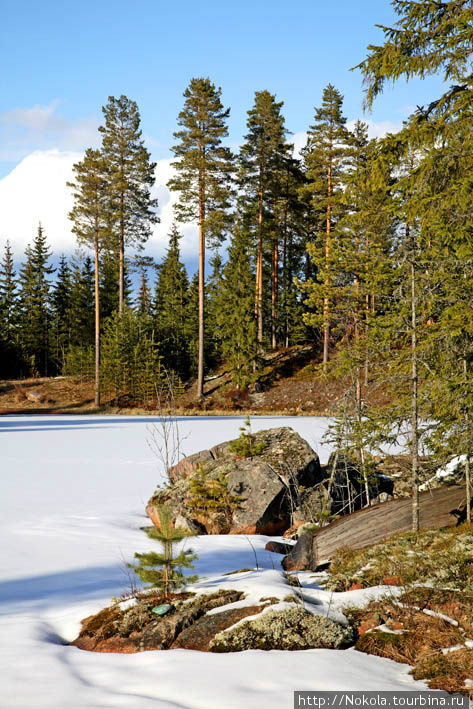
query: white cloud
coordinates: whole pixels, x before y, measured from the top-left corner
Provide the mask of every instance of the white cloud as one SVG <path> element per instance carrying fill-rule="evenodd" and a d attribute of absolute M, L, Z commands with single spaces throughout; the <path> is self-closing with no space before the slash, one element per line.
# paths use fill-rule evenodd
<path fill-rule="evenodd" d="M 7 176 L 0 180 L 0 248 L 8 238 L 15 253 L 15 260 L 21 260 L 25 246 L 33 239 L 39 222 L 41 222 L 53 251 L 57 255 L 63 252 L 69 254 L 75 250 L 76 244 L 75 238 L 71 231 L 71 224 L 67 216 L 73 204 L 71 191 L 65 183 L 73 179 L 72 165 L 82 158 L 82 153 L 69 151 L 49 150 L 33 152 L 22 160 Z M 168 235 L 173 219 L 172 206 L 176 199 L 176 194 L 169 191 L 165 185 L 172 175 L 171 159 L 158 160 L 156 171 L 156 181 L 152 195 L 158 197 L 160 224 L 155 225 L 152 236 L 145 248 L 146 253 L 160 259 L 165 252 L 168 241 Z M 181 246 L 183 257 L 187 259 L 193 259 L 197 251 L 196 227 L 192 225 L 182 225 L 179 229 L 183 235 Z"/>
<path fill-rule="evenodd" d="M 90 145 L 95 146 L 100 138 L 97 130 L 99 123 L 97 117 L 89 117 L 77 120 L 71 120 L 58 113 L 59 100 L 55 100 L 47 105 L 36 105 L 24 108 L 15 108 L 0 114 L 0 161 L 12 162 L 20 160 L 35 150 L 59 149 L 63 151 L 79 151 Z"/>
<path fill-rule="evenodd" d="M 70 254 L 76 249 L 76 243 L 67 214 L 72 207 L 71 190 L 66 186 L 66 182 L 73 179 L 72 165 L 83 157 L 81 151 L 52 149 L 31 151 L 7 176 L 0 180 L 0 248 L 7 238 L 11 243 L 17 261 L 22 259 L 25 246 L 33 239 L 39 222 L 43 224 L 49 242 L 55 254 L 63 253 Z M 146 253 L 160 260 L 166 251 L 168 236 L 173 220 L 173 205 L 177 198 L 176 193 L 171 193 L 166 186 L 173 172 L 170 158 L 157 161 L 156 180 L 152 195 L 158 198 L 160 223 L 155 226 L 151 237 L 145 248 Z M 35 131 L 43 135 L 64 124 L 55 114 L 56 103 L 47 107 L 35 107 L 25 110 L 16 109 L 0 117 L 4 125 L 10 121 L 12 125 L 22 124 L 31 136 Z M 182 234 L 181 247 L 183 258 L 193 262 L 197 255 L 197 237 L 195 225 L 187 224 L 179 227 Z M 377 137 L 399 130 L 402 124 L 387 121 L 379 122 L 367 120 L 370 137 Z M 82 145 L 81 126 L 77 124 L 63 130 L 72 144 L 76 138 L 78 144 Z M 296 156 L 306 143 L 306 132 L 297 132 L 292 137 Z M 356 121 L 349 121 L 347 125 L 351 129 Z"/>
<path fill-rule="evenodd" d="M 402 122 L 380 121 L 377 122 L 370 119 L 366 119 L 362 121 L 368 125 L 368 134 L 369 138 L 380 138 L 384 136 L 388 133 L 397 133 L 402 127 Z M 291 141 L 294 145 L 294 156 L 298 157 L 302 148 L 305 146 L 307 139 L 307 132 L 303 131 L 301 132 L 297 132 L 291 137 Z M 348 121 L 346 125 L 349 130 L 353 130 L 353 129 L 357 120 L 353 119 Z"/>
<path fill-rule="evenodd" d="M 402 122 L 382 121 L 377 122 L 370 119 L 363 119 L 362 122 L 366 123 L 368 127 L 368 134 L 369 138 L 380 138 L 389 133 L 397 133 L 402 127 Z M 354 128 L 356 121 L 354 119 L 347 122 L 347 127 L 350 131 Z"/>

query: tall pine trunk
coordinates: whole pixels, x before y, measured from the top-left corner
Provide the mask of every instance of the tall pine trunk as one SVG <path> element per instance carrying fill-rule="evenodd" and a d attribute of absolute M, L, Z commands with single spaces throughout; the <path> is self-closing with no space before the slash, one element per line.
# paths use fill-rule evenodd
<path fill-rule="evenodd" d="M 283 238 L 283 283 L 282 287 L 283 295 L 284 327 L 284 343 L 285 347 L 289 347 L 288 309 L 288 263 L 287 244 L 288 240 L 287 235 L 287 226 L 285 227 Z"/>
<path fill-rule="evenodd" d="M 124 262 L 125 258 L 124 249 L 124 230 L 122 220 L 120 226 L 119 249 L 119 313 L 122 314 L 124 307 Z"/>
<path fill-rule="evenodd" d="M 94 284 L 95 292 L 95 406 L 100 408 L 100 309 L 99 286 L 99 249 L 98 226 L 96 223 L 94 250 L 95 262 Z"/>
<path fill-rule="evenodd" d="M 120 167 L 121 178 L 120 197 L 120 215 L 119 238 L 119 313 L 122 314 L 124 307 L 124 272 L 125 250 L 125 235 L 124 212 L 124 193 L 123 189 L 124 177 L 124 148 L 123 143 L 121 144 Z M 123 123 L 121 124 L 121 132 L 122 140 L 123 142 Z"/>
<path fill-rule="evenodd" d="M 272 341 L 272 348 L 276 350 L 277 344 L 277 322 L 278 314 L 277 310 L 278 306 L 278 289 L 279 285 L 278 281 L 279 259 L 279 246 L 276 238 L 273 245 L 272 256 L 272 278 L 271 319 Z"/>
<path fill-rule="evenodd" d="M 414 261 L 411 264 L 411 373 L 411 452 L 412 460 L 411 473 L 412 495 L 412 528 L 415 532 L 419 531 L 420 523 L 419 494 L 418 477 L 419 459 L 418 450 L 419 446 L 418 415 L 418 379 L 417 346 L 417 320 L 416 297 L 416 273 Z"/>
<path fill-rule="evenodd" d="M 264 165 L 260 165 L 260 185 L 258 195 L 258 231 L 257 252 L 256 275 L 256 284 L 255 311 L 257 323 L 257 342 L 261 345 L 263 341 L 263 189 L 262 182 L 264 169 Z"/>
<path fill-rule="evenodd" d="M 323 305 L 323 327 L 324 331 L 323 352 L 323 365 L 325 370 L 329 357 L 330 322 L 329 324 L 329 300 L 328 293 L 330 277 L 329 272 L 330 245 L 331 233 L 331 205 L 332 181 L 332 159 L 330 158 L 328 169 L 327 182 L 327 195 L 328 199 L 327 203 L 326 224 L 325 259 L 325 275 L 324 279 L 325 291 Z"/>
<path fill-rule="evenodd" d="M 205 322 L 205 231 L 204 227 L 205 215 L 205 183 L 204 176 L 201 172 L 199 176 L 199 274 L 198 295 L 199 311 L 198 318 L 199 322 L 198 331 L 198 366 L 197 389 L 197 396 L 199 400 L 203 400 L 204 396 L 204 344 Z"/>
<path fill-rule="evenodd" d="M 472 500 L 471 481 L 470 458 L 470 448 L 469 443 L 470 439 L 469 432 L 470 426 L 468 411 L 465 415 L 465 429 L 467 433 L 468 446 L 467 447 L 465 465 L 465 481 L 466 503 L 466 521 L 471 524 L 471 504 Z M 463 362 L 463 367 L 465 382 L 467 381 L 468 368 L 467 361 L 464 357 Z"/>

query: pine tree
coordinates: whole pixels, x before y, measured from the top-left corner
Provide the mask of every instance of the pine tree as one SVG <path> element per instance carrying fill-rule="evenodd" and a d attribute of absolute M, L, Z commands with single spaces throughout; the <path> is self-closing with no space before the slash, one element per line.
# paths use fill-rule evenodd
<path fill-rule="evenodd" d="M 159 589 L 163 594 L 165 599 L 169 599 L 171 592 L 176 592 L 184 586 L 197 580 L 197 576 L 186 576 L 182 573 L 182 569 L 194 569 L 192 562 L 198 557 L 190 549 L 182 550 L 175 556 L 175 545 L 192 535 L 187 530 L 178 527 L 173 523 L 170 508 L 162 504 L 157 510 L 160 526 L 147 529 L 147 533 L 150 538 L 160 542 L 162 549 L 161 553 L 154 552 L 142 553 L 135 553 L 135 559 L 139 562 L 137 565 L 127 564 L 129 568 L 134 569 L 143 582 L 148 583 L 150 587 Z"/>
<path fill-rule="evenodd" d="M 165 367 L 178 373 L 181 378 L 188 379 L 190 371 L 188 312 L 188 291 L 189 287 L 187 271 L 180 257 L 179 241 L 181 237 L 175 225 L 173 225 L 169 237 L 169 244 L 166 255 L 158 270 L 158 276 L 156 282 L 153 309 L 157 336 Z"/>
<path fill-rule="evenodd" d="M 248 233 L 240 226 L 236 226 L 233 231 L 228 251 L 228 258 L 223 270 L 221 282 L 216 300 L 216 321 L 221 333 L 222 343 L 222 353 L 232 372 L 232 382 L 238 390 L 245 389 L 254 379 L 256 371 L 257 355 L 257 340 L 256 323 L 254 315 L 254 298 L 252 285 L 254 281 L 254 275 L 249 256 L 250 246 Z"/>
<path fill-rule="evenodd" d="M 13 256 L 9 241 L 6 241 L 3 258 L 0 262 L 0 356 L 2 377 L 18 375 L 21 367 L 21 358 L 18 343 L 18 301 L 16 277 L 14 267 Z"/>
<path fill-rule="evenodd" d="M 305 248 L 305 244 L 302 225 L 302 207 L 299 197 L 299 191 L 304 178 L 299 160 L 288 157 L 284 159 L 280 177 L 280 194 L 277 202 L 275 238 L 273 242 L 272 267 L 278 278 L 272 278 L 272 310 L 271 325 L 272 345 L 274 349 L 280 339 L 286 347 L 298 340 L 305 329 L 302 319 L 302 312 L 294 278 L 302 274 L 300 266 Z"/>
<path fill-rule="evenodd" d="M 130 246 L 141 249 L 151 233 L 151 225 L 158 221 L 155 212 L 158 202 L 151 198 L 151 189 L 154 183 L 154 171 L 157 164 L 150 162 L 150 154 L 145 147 L 140 128 L 140 117 L 137 104 L 123 95 L 118 99 L 110 95 L 107 105 L 102 108 L 106 124 L 98 129 L 102 134 L 102 156 L 106 166 L 108 194 L 108 211 L 109 227 L 114 237 L 119 261 L 119 311 L 122 312 L 125 304 L 125 249 Z"/>
<path fill-rule="evenodd" d="M 345 126 L 346 120 L 342 112 L 343 96 L 330 84 L 324 89 L 321 107 L 315 110 L 315 122 L 308 132 L 308 140 L 304 153 L 308 182 L 302 189 L 311 195 L 312 207 L 320 219 L 315 243 L 309 243 L 307 247 L 311 258 L 317 269 L 318 274 L 316 282 L 309 280 L 305 286 L 308 305 L 315 306 L 322 311 L 306 317 L 308 323 L 321 325 L 323 329 L 323 363 L 325 368 L 329 358 L 329 352 L 331 321 L 331 310 L 337 284 L 338 239 L 337 224 L 340 217 L 344 161 L 345 163 L 347 134 Z"/>
<path fill-rule="evenodd" d="M 20 289 L 19 294 L 20 311 L 19 315 L 22 345 L 24 356 L 31 373 L 40 375 L 47 376 L 51 369 L 50 350 L 50 327 L 51 323 L 50 300 L 50 283 L 47 276 L 52 274 L 55 270 L 48 262 L 51 256 L 44 231 L 40 223 L 32 245 L 25 249 L 26 261 L 20 269 L 19 278 Z"/>
<path fill-rule="evenodd" d="M 100 151 L 88 149 L 83 160 L 75 164 L 73 168 L 75 179 L 75 183 L 68 183 L 74 190 L 74 206 L 69 216 L 73 224 L 73 231 L 76 235 L 79 244 L 94 250 L 95 275 L 94 282 L 95 318 L 95 406 L 100 406 L 99 378 L 100 358 L 100 303 L 99 290 L 100 286 L 99 261 L 101 249 L 110 244 L 108 207 L 109 183 L 112 165 L 107 163 Z"/>
<path fill-rule="evenodd" d="M 263 318 L 264 312 L 263 301 L 264 285 L 263 262 L 265 246 L 270 249 L 272 294 L 272 328 L 274 333 L 276 317 L 277 282 L 279 266 L 279 232 L 276 225 L 277 202 L 283 188 L 282 173 L 291 148 L 285 141 L 286 131 L 281 110 L 284 102 L 276 102 L 275 96 L 266 90 L 255 93 L 254 107 L 248 111 L 247 134 L 239 156 L 240 169 L 239 174 L 240 186 L 244 193 L 246 211 L 251 215 L 250 219 L 256 236 L 256 266 L 255 307 L 258 343 L 263 343 Z"/>
<path fill-rule="evenodd" d="M 208 533 L 224 534 L 230 531 L 233 512 L 238 508 L 241 498 L 233 493 L 228 488 L 228 473 L 221 471 L 214 477 L 206 472 L 200 464 L 190 478 L 188 499 L 187 503 L 194 517 L 202 519 Z"/>
<path fill-rule="evenodd" d="M 230 206 L 232 170 L 232 156 L 229 150 L 222 145 L 222 140 L 229 134 L 226 123 L 229 115 L 229 109 L 224 109 L 221 100 L 221 89 L 217 89 L 208 78 L 193 78 L 184 93 L 185 103 L 177 121 L 182 129 L 173 134 L 178 142 L 172 149 L 177 160 L 173 163 L 177 175 L 168 183 L 171 190 L 179 191 L 179 201 L 176 206 L 176 216 L 179 221 L 197 221 L 199 230 L 199 339 L 197 377 L 197 396 L 201 400 L 204 394 L 205 270 L 205 253 L 206 243 L 215 244 L 222 240 L 229 225 L 228 210 Z"/>

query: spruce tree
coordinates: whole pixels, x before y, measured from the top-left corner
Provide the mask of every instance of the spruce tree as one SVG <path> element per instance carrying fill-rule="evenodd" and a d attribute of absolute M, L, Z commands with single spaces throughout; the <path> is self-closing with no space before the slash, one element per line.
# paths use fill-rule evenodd
<path fill-rule="evenodd" d="M 151 315 L 152 311 L 152 295 L 148 280 L 147 269 L 153 267 L 154 265 L 153 259 L 149 257 L 139 257 L 136 261 L 137 269 L 139 277 L 139 287 L 135 305 L 136 310 L 139 314 L 146 315 Z"/>
<path fill-rule="evenodd" d="M 2 377 L 18 375 L 21 367 L 21 359 L 18 344 L 18 300 L 16 276 L 14 268 L 13 254 L 8 240 L 5 246 L 3 257 L 0 263 L 0 356 Z"/>
<path fill-rule="evenodd" d="M 154 172 L 156 164 L 151 162 L 149 152 L 144 145 L 140 124 L 140 115 L 136 103 L 123 95 L 118 98 L 110 96 L 107 105 L 102 108 L 106 123 L 98 129 L 102 134 L 102 157 L 105 163 L 107 175 L 109 228 L 114 237 L 119 261 L 119 311 L 122 312 L 125 304 L 125 249 L 130 246 L 141 249 L 151 233 L 151 225 L 158 221 L 155 212 L 158 203 L 156 199 L 151 198 L 151 189 L 155 181 Z"/>
<path fill-rule="evenodd" d="M 100 375 L 100 387 L 104 394 L 112 395 L 117 405 L 124 401 L 134 404 L 146 405 L 148 401 L 156 397 L 156 391 L 161 389 L 163 382 L 163 374 L 158 346 L 155 337 L 151 316 L 138 314 L 129 307 L 122 313 L 116 312 L 105 322 L 102 340 L 102 357 Z"/>
<path fill-rule="evenodd" d="M 233 164 L 230 150 L 222 145 L 222 140 L 228 135 L 227 122 L 230 109 L 224 109 L 221 100 L 221 89 L 215 87 L 208 78 L 193 78 L 184 93 L 184 107 L 178 118 L 178 124 L 182 128 L 173 135 L 178 142 L 172 149 L 176 160 L 173 164 L 177 175 L 168 183 L 171 190 L 179 191 L 179 200 L 176 206 L 176 215 L 179 222 L 194 221 L 198 223 L 199 235 L 199 294 L 198 301 L 199 323 L 197 380 L 197 397 L 202 401 L 204 394 L 205 273 L 205 253 L 206 243 L 215 244 L 220 242 L 228 229 Z"/>
<path fill-rule="evenodd" d="M 189 358 L 189 370 L 192 377 L 198 377 L 199 347 L 200 340 L 199 338 L 200 330 L 199 326 L 200 322 L 199 315 L 199 296 L 200 292 L 199 273 L 194 273 L 189 285 L 186 312 L 186 333 Z"/>
<path fill-rule="evenodd" d="M 57 275 L 51 296 L 55 336 L 55 358 L 58 364 L 59 371 L 63 371 L 65 363 L 66 354 L 71 342 L 71 270 L 64 254 L 60 257 Z"/>
<path fill-rule="evenodd" d="M 79 252 L 72 258 L 71 287 L 70 294 L 69 313 L 71 332 L 71 345 L 79 347 L 89 347 L 94 344 L 95 298 L 95 284 L 94 269 L 91 258 Z"/>
<path fill-rule="evenodd" d="M 300 197 L 300 190 L 304 182 L 304 176 L 300 160 L 292 158 L 285 158 L 281 175 L 281 192 L 278 211 L 279 219 L 278 229 L 280 233 L 281 251 L 281 266 L 280 291 L 279 296 L 273 280 L 272 299 L 273 307 L 277 306 L 277 298 L 280 298 L 280 318 L 272 317 L 272 344 L 274 348 L 277 343 L 276 325 L 278 321 L 280 334 L 284 347 L 307 341 L 308 331 L 303 320 L 303 307 L 300 291 L 297 286 L 296 279 L 303 277 L 304 257 L 306 253 L 307 229 L 305 206 Z"/>
<path fill-rule="evenodd" d="M 95 313 L 95 406 L 100 406 L 99 378 L 100 358 L 100 300 L 99 293 L 100 283 L 99 266 L 100 253 L 104 247 L 110 246 L 109 219 L 109 196 L 111 173 L 113 165 L 110 161 L 110 154 L 106 161 L 100 151 L 88 149 L 83 160 L 75 164 L 73 168 L 75 178 L 75 182 L 68 184 L 73 188 L 74 206 L 70 213 L 69 217 L 73 223 L 73 230 L 80 245 L 84 245 L 94 250 L 94 291 Z"/>
<path fill-rule="evenodd" d="M 347 134 L 345 126 L 346 120 L 342 112 L 343 96 L 330 84 L 324 89 L 321 106 L 315 110 L 315 123 L 309 128 L 305 156 L 306 170 L 308 182 L 302 189 L 310 194 L 313 208 L 319 219 L 316 241 L 308 244 L 307 248 L 318 273 L 316 281 L 308 281 L 305 287 L 308 295 L 307 304 L 317 307 L 317 313 L 307 316 L 308 323 L 321 325 L 323 330 L 323 363 L 325 368 L 329 358 L 330 332 L 332 319 L 331 310 L 337 285 L 338 240 L 337 224 L 340 217 L 343 179 L 343 171 L 346 155 L 346 146 Z"/>
<path fill-rule="evenodd" d="M 51 256 L 44 231 L 40 223 L 32 245 L 25 249 L 26 262 L 22 265 L 19 275 L 19 301 L 20 307 L 19 314 L 23 354 L 31 374 L 46 376 L 51 373 L 50 342 L 51 311 L 50 306 L 50 282 L 47 277 L 56 270 L 47 263 Z"/>
<path fill-rule="evenodd" d="M 366 106 L 371 107 L 374 100 L 383 90 L 386 82 L 394 82 L 401 78 L 408 80 L 417 77 L 423 79 L 428 76 L 440 73 L 444 81 L 454 83 L 441 96 L 430 103 L 427 112 L 439 115 L 453 115 L 463 112 L 471 103 L 473 91 L 471 80 L 471 49 L 473 42 L 473 10 L 470 0 L 452 0 L 435 2 L 431 0 L 417 0 L 413 2 L 406 0 L 391 0 L 394 10 L 399 19 L 394 26 L 380 26 L 384 35 L 384 44 L 368 46 L 368 56 L 356 68 L 361 69 L 366 87 Z"/>
<path fill-rule="evenodd" d="M 233 231 L 228 251 L 228 258 L 223 269 L 222 277 L 216 302 L 216 320 L 221 332 L 223 357 L 228 364 L 232 373 L 232 382 L 238 390 L 245 389 L 254 379 L 256 371 L 257 355 L 257 338 L 256 323 L 254 315 L 254 295 L 253 291 L 254 275 L 250 259 L 250 241 L 248 233 L 240 226 L 236 226 Z"/>
<path fill-rule="evenodd" d="M 218 323 L 217 316 L 217 300 L 222 280 L 222 274 L 223 260 L 218 249 L 212 257 L 209 264 L 211 270 L 206 285 L 206 302 L 207 322 L 205 344 L 207 356 L 207 366 L 214 367 L 219 363 L 222 353 L 222 344 L 221 329 Z"/>
<path fill-rule="evenodd" d="M 118 281 L 119 269 L 119 264 L 113 251 L 109 249 L 105 249 L 101 255 L 99 262 L 100 281 L 99 286 L 99 292 L 100 314 L 102 320 L 104 321 L 117 311 L 119 306 L 119 285 Z M 125 267 L 125 304 L 129 306 L 129 301 L 130 285 L 127 276 L 127 270 Z"/>
<path fill-rule="evenodd" d="M 153 306 L 154 320 L 161 353 L 165 367 L 176 372 L 182 379 L 188 379 L 190 371 L 189 342 L 188 311 L 188 290 L 189 286 L 187 271 L 180 257 L 179 241 L 181 237 L 176 226 L 173 224 L 169 237 L 169 243 L 166 255 L 158 270 Z"/>

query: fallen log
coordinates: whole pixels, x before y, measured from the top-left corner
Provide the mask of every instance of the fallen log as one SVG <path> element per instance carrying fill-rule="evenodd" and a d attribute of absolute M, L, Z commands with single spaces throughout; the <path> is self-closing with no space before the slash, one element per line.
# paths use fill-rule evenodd
<path fill-rule="evenodd" d="M 291 552 L 282 561 L 283 568 L 289 571 L 302 570 L 314 570 L 330 562 L 335 552 L 343 548 L 359 550 L 377 544 L 396 534 L 410 531 L 412 527 L 412 498 L 401 498 L 372 506 L 343 517 L 325 527 L 310 534 L 302 535 Z M 449 486 L 421 493 L 419 497 L 420 511 L 420 529 L 430 529 L 456 525 L 464 520 L 466 495 L 464 486 Z"/>

